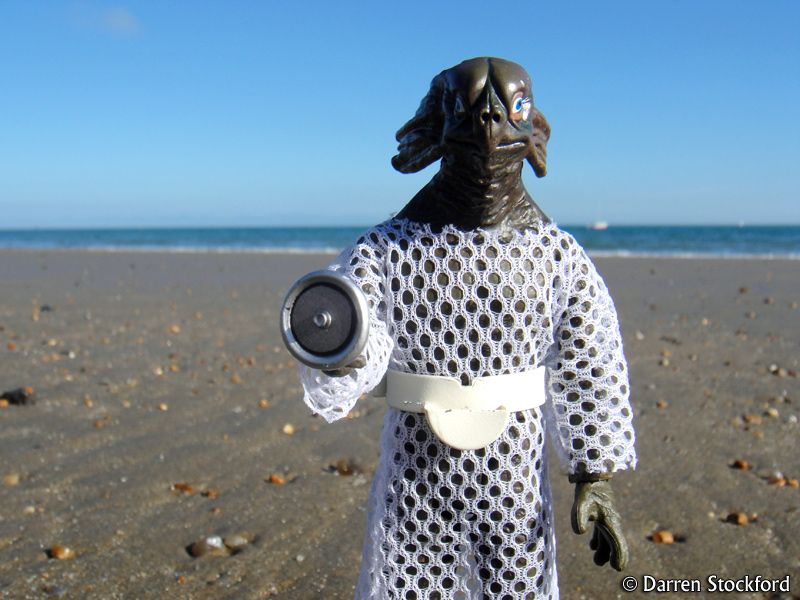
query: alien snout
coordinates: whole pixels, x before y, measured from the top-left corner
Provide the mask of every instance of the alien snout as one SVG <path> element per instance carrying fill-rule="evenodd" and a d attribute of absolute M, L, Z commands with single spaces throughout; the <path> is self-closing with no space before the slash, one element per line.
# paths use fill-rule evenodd
<path fill-rule="evenodd" d="M 493 148 L 504 133 L 507 121 L 507 111 L 495 92 L 491 85 L 488 85 L 481 99 L 475 107 L 474 118 L 475 125 L 488 147 Z"/>

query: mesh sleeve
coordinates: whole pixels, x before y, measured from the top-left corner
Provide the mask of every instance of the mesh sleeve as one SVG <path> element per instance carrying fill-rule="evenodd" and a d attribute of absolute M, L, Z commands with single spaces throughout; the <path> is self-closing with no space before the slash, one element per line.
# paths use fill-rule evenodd
<path fill-rule="evenodd" d="M 607 473 L 636 466 L 627 365 L 624 356 L 616 310 L 604 282 L 584 250 L 573 240 L 572 261 L 565 278 L 565 288 L 561 291 L 560 316 L 554 313 L 554 342 L 548 362 L 548 388 L 550 403 L 551 430 L 563 464 L 570 473 Z"/>
<path fill-rule="evenodd" d="M 386 371 L 393 344 L 386 327 L 385 272 L 379 238 L 374 235 L 361 237 L 351 248 L 344 251 L 328 268 L 342 273 L 354 281 L 365 294 L 369 309 L 369 332 L 364 354 L 367 363 L 363 368 L 355 369 L 349 374 L 341 377 L 331 377 L 316 369 L 300 364 L 299 371 L 304 391 L 304 402 L 315 412 L 329 422 L 342 418 L 351 410 L 360 396 L 376 387 Z"/>

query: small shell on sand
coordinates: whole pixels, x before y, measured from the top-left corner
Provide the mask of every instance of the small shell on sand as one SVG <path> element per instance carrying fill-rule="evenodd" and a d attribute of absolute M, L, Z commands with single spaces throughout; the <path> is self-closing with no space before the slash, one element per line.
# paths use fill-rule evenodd
<path fill-rule="evenodd" d="M 258 404 L 259 408 L 266 408 L 269 406 L 269 402 L 267 398 L 263 398 L 259 400 Z"/>
<path fill-rule="evenodd" d="M 651 539 L 653 543 L 662 544 L 672 544 L 676 541 L 672 532 L 668 530 L 658 530 L 651 535 Z"/>
<path fill-rule="evenodd" d="M 55 544 L 47 551 L 48 557 L 59 560 L 66 560 L 71 559 L 75 557 L 75 552 L 71 548 L 64 546 L 60 544 Z"/>
<path fill-rule="evenodd" d="M 265 479 L 269 483 L 277 485 L 286 485 L 287 481 L 286 477 L 278 473 L 273 473 Z"/>
<path fill-rule="evenodd" d="M 233 534 L 235 535 L 226 536 L 223 541 L 225 546 L 232 551 L 240 551 L 249 544 L 249 540 L 244 535 L 240 534 Z"/>
<path fill-rule="evenodd" d="M 286 423 L 282 428 L 282 432 L 287 435 L 292 435 L 294 434 L 296 430 L 294 426 L 290 423 Z"/>
<path fill-rule="evenodd" d="M 178 334 L 182 331 L 181 330 L 180 326 L 177 324 L 170 324 L 168 328 L 169 333 L 174 334 Z"/>
<path fill-rule="evenodd" d="M 189 554 L 194 557 L 200 557 L 206 555 L 206 554 L 216 556 L 226 556 L 230 553 L 220 536 L 214 535 L 212 536 L 208 536 L 191 544 L 188 549 Z"/>
<path fill-rule="evenodd" d="M 747 460 L 741 459 L 736 459 L 731 465 L 732 468 L 745 471 L 749 470 L 753 467 Z"/>

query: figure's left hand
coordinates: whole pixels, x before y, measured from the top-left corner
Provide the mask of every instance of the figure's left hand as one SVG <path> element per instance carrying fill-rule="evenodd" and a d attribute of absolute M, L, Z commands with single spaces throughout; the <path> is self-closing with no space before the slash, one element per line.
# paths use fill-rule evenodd
<path fill-rule="evenodd" d="M 590 548 L 595 551 L 594 561 L 599 567 L 609 562 L 614 569 L 621 571 L 626 567 L 628 560 L 628 547 L 622 531 L 621 518 L 615 506 L 610 481 L 588 481 L 576 483 L 574 504 L 572 510 L 572 527 L 576 534 L 583 534 L 588 530 L 590 520 L 594 522 L 594 530 Z"/>

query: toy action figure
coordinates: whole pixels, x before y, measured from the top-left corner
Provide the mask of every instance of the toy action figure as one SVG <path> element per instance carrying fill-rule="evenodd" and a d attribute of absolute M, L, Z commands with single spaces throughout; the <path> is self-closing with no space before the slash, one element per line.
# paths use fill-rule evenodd
<path fill-rule="evenodd" d="M 553 224 L 534 203 L 520 180 L 525 159 L 539 177 L 545 175 L 549 125 L 533 104 L 530 78 L 518 64 L 495 58 L 475 58 L 436 75 L 415 116 L 398 131 L 399 151 L 391 163 L 399 172 L 415 172 L 441 159 L 439 172 L 396 216 L 370 229 L 330 267 L 354 281 L 367 298 L 369 333 L 364 353 L 345 367 L 327 372 L 301 366 L 306 403 L 329 422 L 345 416 L 362 393 L 373 391 L 385 378 L 387 409 L 381 437 L 381 460 L 372 484 L 362 564 L 356 595 L 358 599 L 558 598 L 552 506 L 544 447 L 545 430 L 549 430 L 576 488 L 572 527 L 582 534 L 593 520 L 595 561 L 622 570 L 627 560 L 627 549 L 608 481 L 615 471 L 636 465 L 627 372 L 615 308 L 600 275 L 576 240 Z"/>

